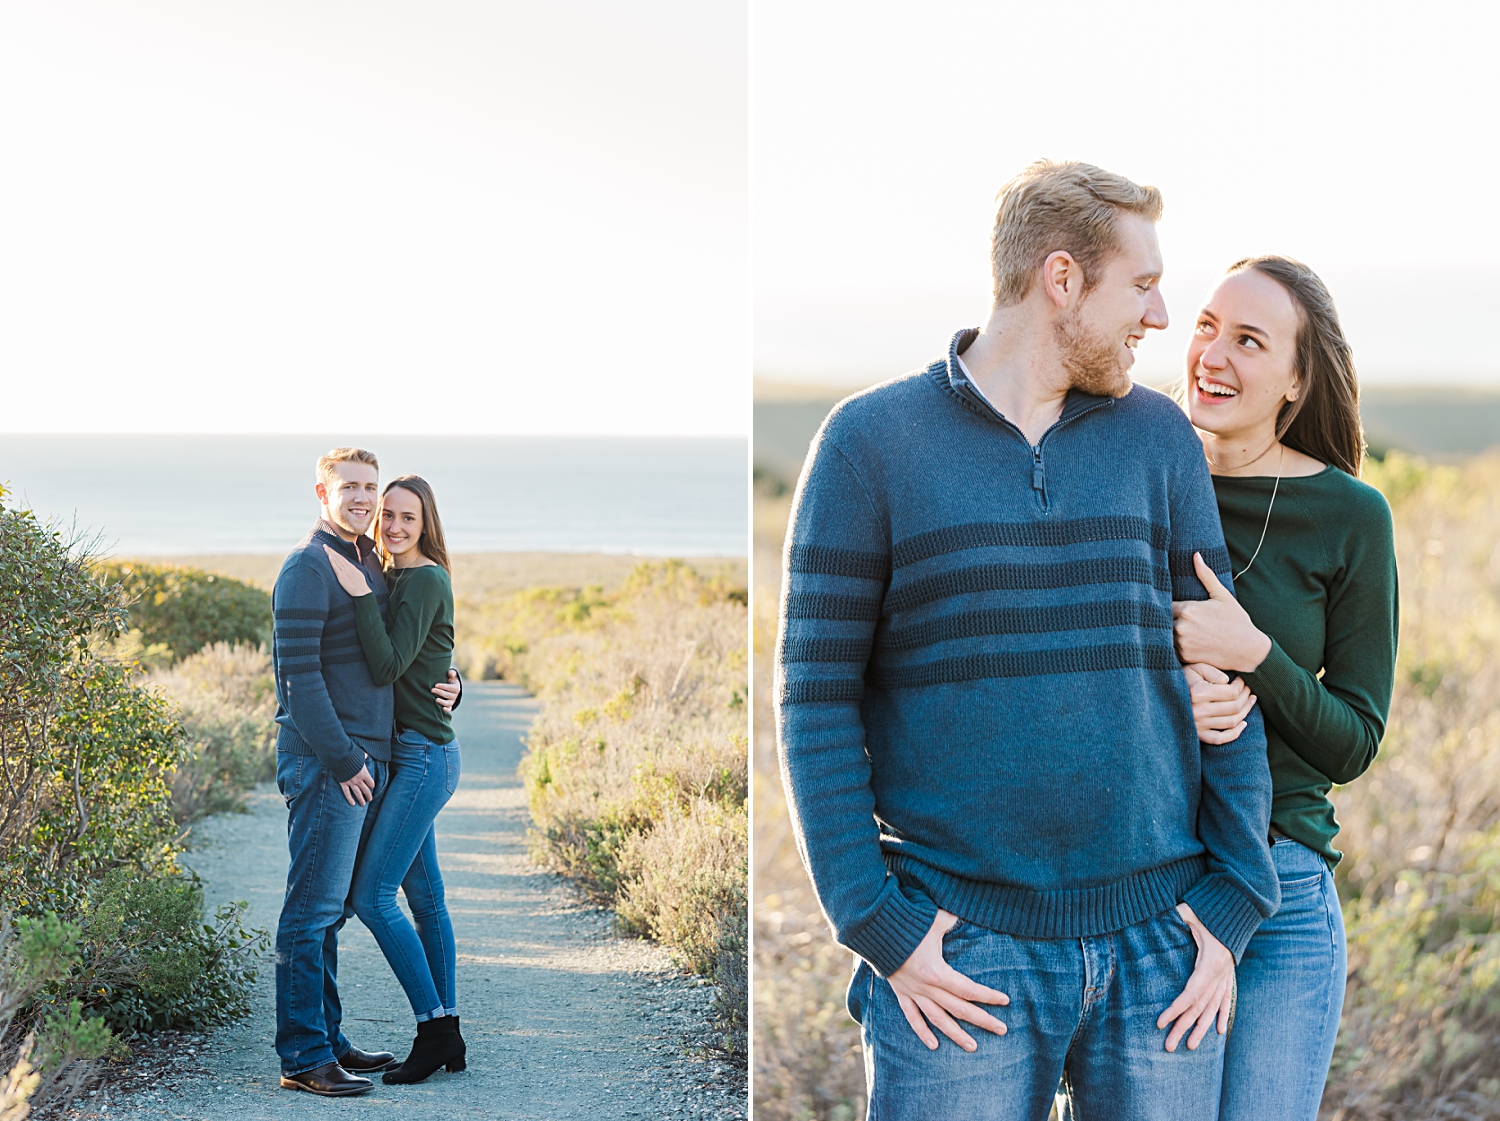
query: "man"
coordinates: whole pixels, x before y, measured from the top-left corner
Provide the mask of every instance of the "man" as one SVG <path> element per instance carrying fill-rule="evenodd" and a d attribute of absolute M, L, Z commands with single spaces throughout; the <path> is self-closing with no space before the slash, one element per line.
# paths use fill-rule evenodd
<path fill-rule="evenodd" d="M 338 448 L 318 459 L 316 491 L 323 517 L 285 560 L 273 591 L 274 638 L 273 659 L 278 705 L 277 784 L 288 805 L 290 863 L 286 895 L 276 935 L 277 1047 L 283 1087 L 331 1097 L 362 1093 L 374 1088 L 366 1074 L 385 1069 L 397 1060 L 390 1052 L 366 1053 L 353 1046 L 340 1030 L 341 1010 L 337 987 L 337 934 L 350 913 L 347 899 L 368 813 L 384 791 L 394 721 L 392 687 L 373 684 L 356 632 L 352 599 L 339 585 L 322 546 L 327 545 L 362 567 L 384 615 L 387 590 L 370 535 L 379 500 L 377 458 L 361 448 Z M 455 705 L 459 687 L 443 682 L 432 689 L 446 708 Z"/>
<path fill-rule="evenodd" d="M 1228 561 L 1203 451 L 1183 413 L 1164 395 L 1130 384 L 1133 348 L 1149 329 L 1163 329 L 1158 192 L 1087 164 L 1039 162 L 1001 189 L 993 239 L 994 307 L 984 329 L 959 331 L 942 361 L 844 401 L 823 424 L 799 484 L 787 545 L 776 689 L 783 771 L 803 856 L 837 938 L 859 956 L 849 1007 L 862 1024 L 872 1117 L 1045 1119 L 1061 1077 L 1078 1117 L 1212 1119 L 1218 1107 L 1223 1032 L 1231 1009 L 1234 961 L 1280 897 L 1267 843 L 1271 786 L 1259 713 L 1234 744 L 1200 748 L 1171 632 L 1171 600 L 1206 598 L 1193 570 L 1199 552 L 1229 585 Z"/>

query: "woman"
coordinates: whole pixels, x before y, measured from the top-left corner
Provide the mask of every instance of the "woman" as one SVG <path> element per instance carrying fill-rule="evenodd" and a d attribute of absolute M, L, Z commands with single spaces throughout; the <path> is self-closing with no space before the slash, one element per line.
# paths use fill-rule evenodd
<path fill-rule="evenodd" d="M 1200 556 L 1194 564 L 1212 599 L 1174 604 L 1175 643 L 1187 669 L 1200 736 L 1207 746 L 1235 739 L 1257 699 L 1264 719 L 1273 789 L 1270 843 L 1281 881 L 1281 907 L 1254 935 L 1239 967 L 1236 1019 L 1227 1043 L 1220 1119 L 1315 1119 L 1332 1055 L 1346 984 L 1345 934 L 1332 872 L 1342 855 L 1332 846 L 1339 828 L 1328 791 L 1361 776 L 1376 755 L 1389 709 L 1396 653 L 1397 593 L 1391 514 L 1381 494 L 1358 480 L 1364 449 L 1352 355 L 1328 291 L 1310 268 L 1283 257 L 1260 257 L 1237 262 L 1202 307 L 1187 354 L 1186 405 L 1209 459 L 1238 598 L 1215 594 L 1221 587 Z"/>
<path fill-rule="evenodd" d="M 392 747 L 389 781 L 372 821 L 351 888 L 352 907 L 376 938 L 412 1006 L 417 1023 L 417 1036 L 407 1060 L 382 1075 L 386 1083 L 417 1083 L 442 1066 L 457 1072 L 467 1065 L 456 1006 L 455 947 L 437 856 L 433 821 L 456 789 L 460 772 L 460 750 L 448 714 L 434 704 L 425 682 L 445 679 L 453 650 L 453 597 L 442 529 L 431 486 L 418 476 L 404 476 L 388 482 L 382 497 L 377 540 L 390 590 L 385 624 L 361 571 L 325 545 L 339 583 L 354 599 L 358 637 L 376 683 L 395 683 L 396 737 Z M 398 884 L 404 892 L 417 928 L 404 917 L 394 899 Z"/>

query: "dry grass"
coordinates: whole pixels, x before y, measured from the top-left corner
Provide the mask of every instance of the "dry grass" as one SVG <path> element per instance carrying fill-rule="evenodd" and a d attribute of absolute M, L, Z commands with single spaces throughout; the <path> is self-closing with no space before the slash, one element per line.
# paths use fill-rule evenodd
<path fill-rule="evenodd" d="M 743 1055 L 746 1017 L 744 985 L 747 823 L 745 591 L 724 580 L 706 578 L 680 561 L 641 565 L 615 594 L 531 590 L 492 610 L 508 629 L 506 674 L 535 691 L 545 705 L 530 733 L 522 769 L 534 822 L 533 847 L 538 859 L 581 882 L 599 901 L 615 907 L 623 930 L 659 939 L 688 967 L 717 981 L 727 1050 Z"/>
<path fill-rule="evenodd" d="M 174 702 L 191 744 L 188 756 L 171 775 L 173 816 L 181 823 L 239 807 L 248 789 L 275 776 L 276 704 L 270 654 L 262 647 L 216 643 L 170 666 L 152 670 L 146 680 Z"/>
<path fill-rule="evenodd" d="M 1321 1117 L 1338 1121 L 1500 1120 L 1500 457 L 1484 457 L 1461 467 L 1433 467 L 1393 452 L 1383 464 L 1371 463 L 1367 479 L 1387 493 L 1395 516 L 1401 588 L 1401 651 L 1390 725 L 1380 756 L 1366 777 L 1335 792 L 1346 856 L 1338 875 L 1350 936 L 1350 978 L 1344 1020 Z M 757 497 L 755 512 L 755 846 L 754 903 L 756 1117 L 781 1121 L 854 1118 L 864 1112 L 857 1029 L 842 1008 L 850 956 L 832 942 L 796 853 L 777 769 L 769 691 L 781 544 L 790 500 L 767 489 Z"/>
<path fill-rule="evenodd" d="M 1500 1118 L 1500 457 L 1486 456 L 1461 467 L 1431 467 L 1394 453 L 1369 473 L 1392 501 L 1401 585 L 1401 646 L 1390 726 L 1377 761 L 1365 777 L 1336 793 L 1345 859 L 1338 872 L 1350 937 L 1350 977 L 1346 1009 L 1322 1116 L 1347 1121 L 1357 1119 Z"/>

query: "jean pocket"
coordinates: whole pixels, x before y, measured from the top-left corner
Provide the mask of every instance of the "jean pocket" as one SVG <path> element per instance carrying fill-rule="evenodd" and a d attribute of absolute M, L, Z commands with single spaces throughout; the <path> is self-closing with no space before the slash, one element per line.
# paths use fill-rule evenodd
<path fill-rule="evenodd" d="M 846 992 L 846 1009 L 855 1022 L 863 1024 L 865 1012 L 873 997 L 874 970 L 862 959 L 856 959 L 856 967 Z"/>
<path fill-rule="evenodd" d="M 278 753 L 276 784 L 288 808 L 301 791 L 303 764 L 307 757 L 288 753 Z"/>
<path fill-rule="evenodd" d="M 1311 893 L 1320 890 L 1323 879 L 1321 872 L 1310 876 L 1299 876 L 1293 879 L 1280 879 L 1280 888 L 1283 896 Z"/>
<path fill-rule="evenodd" d="M 450 796 L 455 793 L 460 779 L 461 771 L 461 755 L 459 746 L 456 741 L 443 748 L 446 769 L 445 788 Z"/>

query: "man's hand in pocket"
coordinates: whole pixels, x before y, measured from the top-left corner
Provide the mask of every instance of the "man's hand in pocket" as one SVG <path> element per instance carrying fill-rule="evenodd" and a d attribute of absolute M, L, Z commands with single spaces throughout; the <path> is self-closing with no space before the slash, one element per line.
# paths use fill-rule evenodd
<path fill-rule="evenodd" d="M 955 915 L 939 910 L 929 932 L 907 960 L 888 980 L 912 1029 L 929 1049 L 937 1049 L 939 1042 L 928 1021 L 965 1050 L 973 1053 L 978 1045 L 956 1022 L 962 1020 L 998 1035 L 1006 1034 L 1006 1025 L 982 1008 L 978 1004 L 1009 1005 L 1009 998 L 1006 994 L 979 984 L 955 970 L 942 957 L 942 938 L 957 922 Z"/>

